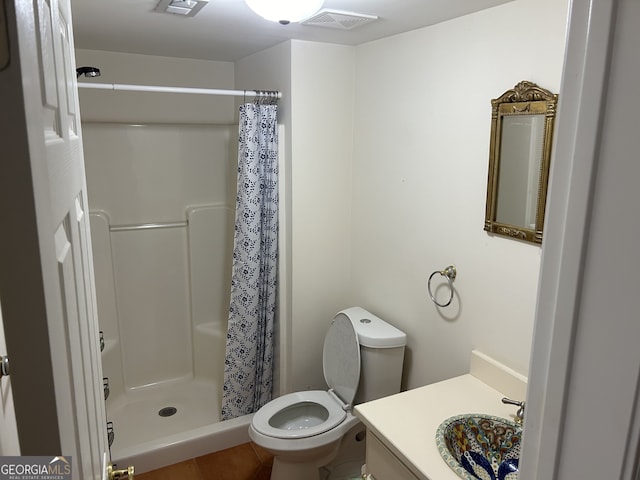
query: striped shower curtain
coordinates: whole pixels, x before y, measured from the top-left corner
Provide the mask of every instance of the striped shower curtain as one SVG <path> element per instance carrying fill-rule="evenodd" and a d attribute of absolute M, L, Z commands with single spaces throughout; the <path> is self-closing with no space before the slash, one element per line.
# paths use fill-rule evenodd
<path fill-rule="evenodd" d="M 272 389 L 273 351 L 273 328 L 276 300 L 278 229 L 278 161 L 277 106 L 257 103 L 246 103 L 240 107 L 238 170 L 231 295 L 228 324 L 221 419 L 225 420 L 254 412 L 271 399 Z"/>

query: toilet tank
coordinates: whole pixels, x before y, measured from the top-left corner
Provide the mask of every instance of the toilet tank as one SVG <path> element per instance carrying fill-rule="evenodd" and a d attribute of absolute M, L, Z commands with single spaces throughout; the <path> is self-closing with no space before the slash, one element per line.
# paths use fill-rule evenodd
<path fill-rule="evenodd" d="M 353 307 L 342 311 L 336 315 L 344 314 L 350 319 L 357 334 L 360 347 L 361 362 L 360 379 L 354 403 L 356 404 L 377 399 L 400 392 L 400 388 L 406 341 L 406 334 L 375 315 L 360 307 Z"/>

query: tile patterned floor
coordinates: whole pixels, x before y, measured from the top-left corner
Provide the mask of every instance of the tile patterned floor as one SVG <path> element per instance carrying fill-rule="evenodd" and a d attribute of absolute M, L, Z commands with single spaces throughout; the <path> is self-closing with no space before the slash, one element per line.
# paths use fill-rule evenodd
<path fill-rule="evenodd" d="M 199 457 L 135 476 L 136 480 L 270 480 L 273 457 L 253 442 L 239 445 L 232 448 Z"/>

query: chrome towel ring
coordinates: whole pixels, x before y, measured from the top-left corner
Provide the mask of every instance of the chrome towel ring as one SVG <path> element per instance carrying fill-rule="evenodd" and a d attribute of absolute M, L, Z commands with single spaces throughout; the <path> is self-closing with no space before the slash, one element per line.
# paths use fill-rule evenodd
<path fill-rule="evenodd" d="M 456 267 L 454 265 L 450 265 L 441 271 L 435 271 L 429 276 L 428 283 L 428 291 L 431 299 L 436 305 L 440 307 L 444 307 L 449 306 L 453 298 L 453 281 L 455 280 L 457 273 Z M 431 288 L 431 284 L 432 278 L 437 274 L 446 277 L 449 285 L 450 291 L 450 298 L 446 303 L 442 304 L 438 302 L 432 292 Z"/>

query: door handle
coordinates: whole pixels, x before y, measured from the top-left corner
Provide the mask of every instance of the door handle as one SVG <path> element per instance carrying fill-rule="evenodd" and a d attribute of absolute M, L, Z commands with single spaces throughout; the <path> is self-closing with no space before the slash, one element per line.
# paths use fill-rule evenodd
<path fill-rule="evenodd" d="M 9 376 L 9 360 L 7 356 L 0 356 L 0 379 L 4 376 Z"/>
<path fill-rule="evenodd" d="M 113 468 L 113 466 L 110 462 L 107 467 L 107 480 L 119 480 L 123 479 L 134 480 L 134 466 L 130 466 L 125 469 L 121 469 L 117 470 Z"/>

